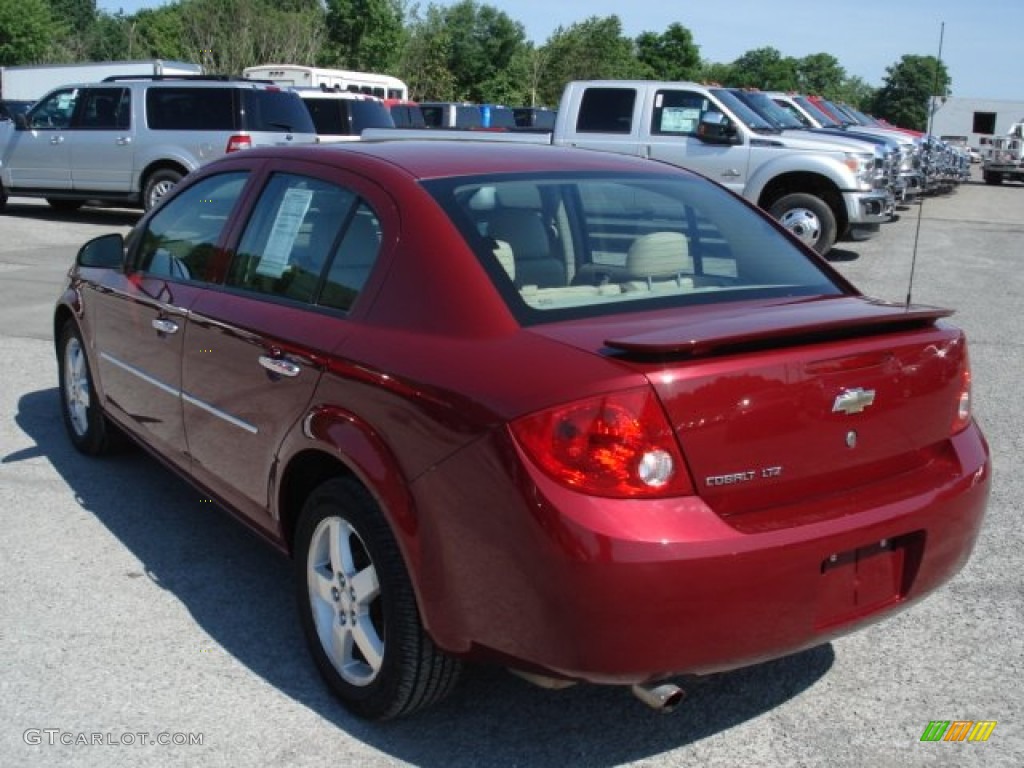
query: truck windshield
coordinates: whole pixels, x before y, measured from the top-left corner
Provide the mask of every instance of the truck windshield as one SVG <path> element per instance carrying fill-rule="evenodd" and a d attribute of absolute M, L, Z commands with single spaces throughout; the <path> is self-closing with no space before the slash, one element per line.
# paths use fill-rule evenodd
<path fill-rule="evenodd" d="M 790 113 L 778 105 L 763 92 L 752 92 L 739 89 L 732 89 L 734 95 L 779 129 L 803 129 L 804 125 Z"/>
<path fill-rule="evenodd" d="M 750 129 L 759 133 L 778 133 L 779 129 L 739 99 L 731 92 L 723 88 L 716 88 L 709 91 L 740 120 Z"/>
<path fill-rule="evenodd" d="M 816 120 L 823 127 L 841 127 L 837 121 L 818 108 L 815 104 L 805 97 L 797 96 L 793 100 Z"/>

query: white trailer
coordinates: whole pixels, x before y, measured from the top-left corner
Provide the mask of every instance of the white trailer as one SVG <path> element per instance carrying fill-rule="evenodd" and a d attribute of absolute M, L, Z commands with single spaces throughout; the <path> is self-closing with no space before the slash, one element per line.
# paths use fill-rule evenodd
<path fill-rule="evenodd" d="M 203 66 L 187 62 L 154 60 L 92 62 L 65 64 L 1 67 L 0 72 L 0 95 L 6 100 L 36 101 L 53 89 L 65 85 L 76 83 L 96 83 L 110 76 L 159 75 L 203 75 Z"/>

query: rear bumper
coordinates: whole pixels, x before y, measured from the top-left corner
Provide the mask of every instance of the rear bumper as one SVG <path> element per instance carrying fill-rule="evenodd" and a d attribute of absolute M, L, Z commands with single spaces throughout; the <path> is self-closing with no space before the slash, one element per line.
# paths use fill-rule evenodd
<path fill-rule="evenodd" d="M 637 502 L 582 497 L 530 472 L 523 504 L 516 512 L 499 503 L 500 487 L 468 517 L 456 511 L 435 510 L 442 528 L 422 533 L 438 545 L 438 552 L 423 553 L 423 570 L 416 575 L 424 618 L 437 643 L 450 651 L 499 661 L 509 666 L 592 682 L 618 684 L 643 682 L 685 673 L 702 674 L 745 666 L 812 647 L 879 618 L 931 592 L 955 575 L 968 560 L 981 525 L 990 485 L 989 449 L 974 425 L 951 441 L 956 471 L 942 468 L 943 483 L 904 496 L 858 488 L 843 495 L 846 510 L 853 493 L 860 511 L 829 517 L 828 504 L 820 503 L 819 522 L 773 529 L 754 520 L 742 526 L 728 524 L 697 498 Z M 816 519 L 811 509 L 800 512 L 804 519 Z"/>

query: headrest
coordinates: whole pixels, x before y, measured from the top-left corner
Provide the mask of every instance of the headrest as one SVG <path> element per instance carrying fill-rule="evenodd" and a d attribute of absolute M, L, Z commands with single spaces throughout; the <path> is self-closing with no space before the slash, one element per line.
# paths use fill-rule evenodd
<path fill-rule="evenodd" d="M 688 241 L 682 233 L 665 231 L 648 234 L 636 239 L 627 253 L 624 270 L 626 279 L 664 278 L 693 273 L 693 262 L 688 251 Z"/>
<path fill-rule="evenodd" d="M 550 255 L 550 244 L 547 232 L 538 211 L 520 209 L 500 209 L 493 214 L 488 230 L 488 235 L 496 240 L 502 240 L 509 244 L 514 255 L 517 259 L 545 258 Z"/>
<path fill-rule="evenodd" d="M 541 210 L 541 203 L 540 192 L 536 184 L 527 182 L 517 182 L 513 183 L 502 183 L 496 187 L 497 202 L 506 207 L 527 208 L 535 210 Z"/>

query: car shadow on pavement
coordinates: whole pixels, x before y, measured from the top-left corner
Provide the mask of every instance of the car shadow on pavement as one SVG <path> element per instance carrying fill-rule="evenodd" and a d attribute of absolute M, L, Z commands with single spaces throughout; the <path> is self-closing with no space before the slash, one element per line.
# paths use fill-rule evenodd
<path fill-rule="evenodd" d="M 307 654 L 294 606 L 290 562 L 140 449 L 94 460 L 73 450 L 60 417 L 57 388 L 25 393 L 19 401 L 15 422 L 32 439 L 34 446 L 0 458 L 4 464 L 45 456 L 67 484 L 82 508 L 90 513 L 144 565 L 145 576 L 177 598 L 212 641 L 274 687 L 374 749 L 414 765 L 429 766 L 608 766 L 644 759 L 717 734 L 766 713 L 808 689 L 828 672 L 835 659 L 830 643 L 777 661 L 695 680 L 684 703 L 673 714 L 657 714 L 632 697 L 627 688 L 581 685 L 558 691 L 539 689 L 499 668 L 470 667 L 452 697 L 420 715 L 383 724 L 367 723 L 348 714 L 326 689 Z M 238 599 L 238 583 L 245 583 L 248 599 Z"/>
<path fill-rule="evenodd" d="M 87 206 L 73 211 L 59 211 L 45 204 L 39 204 L 39 200 L 28 204 L 13 202 L 9 200 L 3 211 L 3 215 L 43 221 L 54 221 L 103 225 L 114 227 L 134 226 L 143 215 L 143 211 L 121 208 Z"/>
<path fill-rule="evenodd" d="M 861 256 L 855 251 L 849 250 L 845 248 L 834 247 L 824 257 L 829 263 L 845 263 L 858 260 Z"/>

